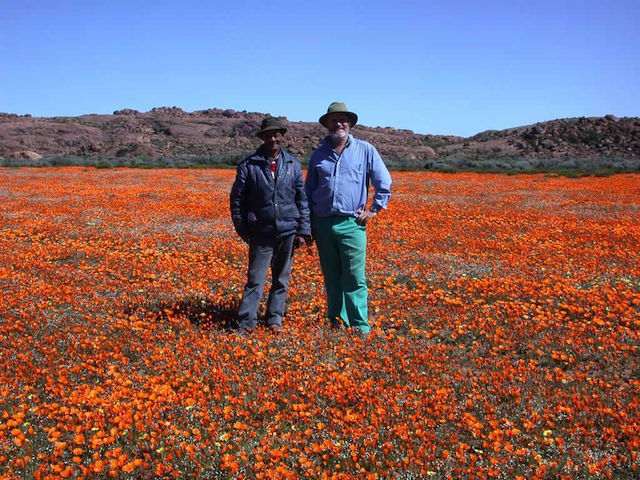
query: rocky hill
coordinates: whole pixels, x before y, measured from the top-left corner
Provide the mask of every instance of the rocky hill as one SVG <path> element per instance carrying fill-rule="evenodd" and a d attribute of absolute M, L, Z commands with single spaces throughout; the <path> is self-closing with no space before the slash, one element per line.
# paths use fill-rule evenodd
<path fill-rule="evenodd" d="M 160 107 L 144 113 L 128 109 L 115 111 L 112 115 L 89 114 L 76 117 L 39 118 L 5 113 L 0 113 L 0 157 L 37 160 L 42 157 L 65 156 L 104 158 L 168 158 L 193 156 L 222 158 L 226 156 L 237 158 L 252 150 L 261 142 L 254 136 L 265 113 L 215 109 L 188 112 L 176 107 Z M 606 158 L 636 161 L 640 159 L 640 118 L 619 118 L 608 115 L 604 117 L 560 119 L 498 131 L 486 131 L 470 137 L 416 134 L 411 131 L 358 125 L 353 129 L 356 136 L 374 143 L 386 160 L 399 167 L 426 167 L 464 161 L 482 162 L 504 159 L 581 159 Z M 288 149 L 303 159 L 307 157 L 326 132 L 317 122 L 289 122 L 283 118 L 289 129 L 285 138 Z"/>

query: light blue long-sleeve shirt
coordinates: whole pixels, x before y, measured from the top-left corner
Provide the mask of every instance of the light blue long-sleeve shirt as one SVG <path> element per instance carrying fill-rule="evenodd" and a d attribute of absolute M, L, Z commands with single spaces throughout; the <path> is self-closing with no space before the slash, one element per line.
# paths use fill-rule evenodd
<path fill-rule="evenodd" d="M 375 211 L 386 208 L 390 197 L 391 176 L 376 148 L 369 143 L 355 138 L 350 133 L 348 141 L 340 156 L 333 148 L 329 137 L 322 140 L 320 145 L 312 154 L 305 183 L 305 189 L 311 212 L 320 217 L 326 217 L 331 215 L 358 216 L 357 211 L 365 209 L 367 203 L 369 186 L 373 184 L 374 194 L 371 209 Z"/>

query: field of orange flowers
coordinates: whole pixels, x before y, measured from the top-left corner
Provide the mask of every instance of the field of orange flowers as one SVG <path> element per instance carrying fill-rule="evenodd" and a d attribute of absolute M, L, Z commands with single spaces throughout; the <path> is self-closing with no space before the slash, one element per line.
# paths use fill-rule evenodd
<path fill-rule="evenodd" d="M 436 478 L 638 478 L 640 466 L 640 175 L 580 179 L 466 174 L 395 173 L 391 206 L 369 228 L 368 271 L 373 332 L 368 338 L 330 330 L 325 323 L 322 279 L 313 248 L 296 253 L 284 333 L 276 337 L 261 329 L 247 339 L 229 331 L 244 281 L 247 248 L 234 234 L 227 210 L 233 170 L 102 170 L 75 168 L 0 169 L 0 478 Z"/>

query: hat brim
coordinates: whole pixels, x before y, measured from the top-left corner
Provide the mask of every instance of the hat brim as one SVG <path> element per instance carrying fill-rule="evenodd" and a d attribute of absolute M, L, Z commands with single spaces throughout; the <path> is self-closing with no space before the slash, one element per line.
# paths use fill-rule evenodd
<path fill-rule="evenodd" d="M 356 113 L 345 111 L 336 111 L 334 112 L 329 112 L 325 114 L 319 118 L 319 123 L 325 127 L 327 126 L 326 123 L 327 118 L 331 115 L 340 113 L 341 114 L 346 114 L 350 119 L 350 127 L 351 127 L 355 126 L 358 120 L 358 117 Z"/>
<path fill-rule="evenodd" d="M 262 134 L 271 131 L 281 131 L 283 135 L 286 133 L 287 129 L 284 127 L 271 126 L 261 130 L 257 132 L 256 136 L 260 137 Z"/>

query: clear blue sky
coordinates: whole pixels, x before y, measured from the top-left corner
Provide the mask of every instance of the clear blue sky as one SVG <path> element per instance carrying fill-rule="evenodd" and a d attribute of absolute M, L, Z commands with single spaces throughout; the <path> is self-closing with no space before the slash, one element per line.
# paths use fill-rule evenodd
<path fill-rule="evenodd" d="M 112 113 L 115 109 L 130 108 L 145 111 L 161 106 L 176 106 L 188 111 L 218 107 L 288 116 L 288 120 L 316 121 L 332 100 L 344 101 L 359 115 L 361 124 L 410 129 L 418 133 L 470 135 L 489 129 L 503 129 L 557 118 L 606 115 L 640 116 L 640 0 L 384 1 L 343 1 L 339 2 L 262 0 L 202 1 L 120 1 L 68 1 L 0 0 L 0 111 L 37 116 L 76 115 L 88 113 Z"/>

